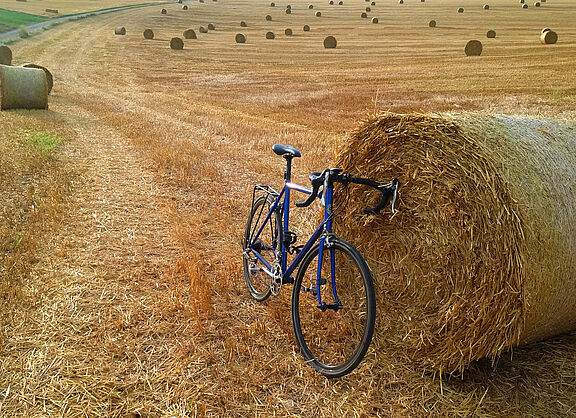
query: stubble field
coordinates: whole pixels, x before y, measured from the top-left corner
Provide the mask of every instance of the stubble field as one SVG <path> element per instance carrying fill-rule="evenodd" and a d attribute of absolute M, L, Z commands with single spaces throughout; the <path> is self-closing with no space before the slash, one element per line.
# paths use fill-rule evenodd
<path fill-rule="evenodd" d="M 343 379 L 327 381 L 304 364 L 293 340 L 289 314 L 289 288 L 278 298 L 259 304 L 251 301 L 243 283 L 240 243 L 253 183 L 281 184 L 283 160 L 271 152 L 272 143 L 288 143 L 302 150 L 303 158 L 295 162 L 295 181 L 305 184 L 308 173 L 331 165 L 335 151 L 360 120 L 378 111 L 448 112 L 473 111 L 575 119 L 576 6 L 570 0 L 554 0 L 523 10 L 515 0 L 398 2 L 377 0 L 374 6 L 360 0 L 344 0 L 343 6 L 314 1 L 294 0 L 290 16 L 280 2 L 223 0 L 187 3 L 188 11 L 175 4 L 124 11 L 63 25 L 12 46 L 15 64 L 32 61 L 52 69 L 56 80 L 48 111 L 0 112 L 0 141 L 13 142 L 21 130 L 56 130 L 66 139 L 51 163 L 67 169 L 65 185 L 54 227 L 42 232 L 41 244 L 14 275 L 9 284 L 12 297 L 4 297 L 0 359 L 0 414 L 150 416 L 222 415 L 385 416 L 471 415 L 506 416 L 564 416 L 576 413 L 576 336 L 571 334 L 516 350 L 493 363 L 480 361 L 457 377 L 428 375 L 404 362 L 378 331 L 375 343 L 358 370 Z M 169 50 L 168 41 L 190 27 L 197 32 L 198 40 L 185 40 L 184 51 Z M 480 39 L 485 46 L 481 57 L 466 57 L 462 50 L 469 39 Z M 539 32 L 549 26 L 560 34 L 557 45 L 540 45 Z M 327 34 L 337 37 L 338 48 L 326 51 L 321 44 Z M 368 5 L 380 23 L 359 17 Z M 197 28 L 214 22 L 216 30 L 201 35 Z M 248 36 L 246 45 L 233 42 L 238 31 Z M 115 26 L 126 26 L 127 36 L 113 36 Z M 155 40 L 142 39 L 145 28 L 154 29 Z M 485 39 L 489 28 L 497 31 L 496 39 Z M 277 34 L 274 40 L 264 39 L 269 29 Z M 430 19 L 437 20 L 437 28 L 427 27 Z M 285 28 L 292 28 L 294 36 L 284 36 Z"/>

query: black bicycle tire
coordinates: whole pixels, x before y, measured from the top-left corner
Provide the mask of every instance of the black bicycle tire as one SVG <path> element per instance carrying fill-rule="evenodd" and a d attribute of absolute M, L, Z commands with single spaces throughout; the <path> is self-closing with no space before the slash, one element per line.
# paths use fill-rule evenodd
<path fill-rule="evenodd" d="M 296 339 L 301 352 L 305 360 L 316 370 L 328 378 L 336 378 L 344 376 L 354 370 L 363 359 L 370 345 L 374 333 L 376 314 L 376 306 L 375 295 L 372 277 L 370 270 L 364 259 L 358 250 L 346 241 L 335 237 L 330 240 L 335 248 L 347 252 L 350 257 L 354 260 L 361 274 L 366 294 L 366 303 L 367 309 L 365 329 L 360 343 L 348 361 L 336 366 L 330 366 L 323 363 L 317 359 L 308 347 L 303 335 L 300 322 L 298 305 L 300 297 L 300 288 L 304 275 L 310 264 L 317 256 L 319 249 L 319 243 L 311 248 L 304 257 L 299 269 L 294 284 L 292 299 L 292 321 Z M 311 264 L 315 269 L 315 263 Z"/>
<path fill-rule="evenodd" d="M 256 301 L 261 302 L 267 299 L 271 294 L 271 290 L 269 287 L 266 291 L 260 292 L 257 291 L 252 283 L 248 269 L 248 260 L 243 256 L 243 264 L 244 276 L 249 293 Z M 243 240 L 243 251 L 246 250 L 247 244 L 247 240 L 251 233 L 252 227 L 252 219 L 260 202 L 265 201 L 270 205 L 272 205 L 274 201 L 271 196 L 263 195 L 256 199 L 251 208 L 246 225 Z M 281 243 L 282 237 L 282 220 L 280 212 L 275 213 L 278 230 L 278 239 Z"/>

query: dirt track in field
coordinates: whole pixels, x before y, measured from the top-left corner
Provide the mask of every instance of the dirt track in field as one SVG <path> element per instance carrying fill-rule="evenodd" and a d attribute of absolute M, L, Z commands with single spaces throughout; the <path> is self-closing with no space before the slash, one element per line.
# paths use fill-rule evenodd
<path fill-rule="evenodd" d="M 304 182 L 308 172 L 325 167 L 344 132 L 373 109 L 449 111 L 464 109 L 574 117 L 573 58 L 559 54 L 554 62 L 545 50 L 526 45 L 527 34 L 487 52 L 486 60 L 479 65 L 452 56 L 461 49 L 459 40 L 432 37 L 432 53 L 418 53 L 417 37 L 406 30 L 407 42 L 389 54 L 387 36 L 369 46 L 366 56 L 356 50 L 363 42 L 354 37 L 331 54 L 313 48 L 334 19 L 318 23 L 319 32 L 270 45 L 257 38 L 265 25 L 250 22 L 249 44 L 240 51 L 231 41 L 243 12 L 217 13 L 216 4 L 206 4 L 209 8 L 184 18 L 173 5 L 167 26 L 156 11 L 138 10 L 67 24 L 13 46 L 16 63 L 34 61 L 53 70 L 56 82 L 49 109 L 77 134 L 63 149 L 64 157 L 76 166 L 78 175 L 70 202 L 69 224 L 50 241 L 25 293 L 39 301 L 34 311 L 22 312 L 3 350 L 3 376 L 10 376 L 0 385 L 0 414 L 97 415 L 243 415 L 260 413 L 288 415 L 453 414 L 537 414 L 544 406 L 555 415 L 568 415 L 576 397 L 573 370 L 576 348 L 573 335 L 518 352 L 515 363 L 503 358 L 497 371 L 482 363 L 464 379 L 441 382 L 394 360 L 389 353 L 372 353 L 356 374 L 338 381 L 325 381 L 303 364 L 291 338 L 287 296 L 257 306 L 248 299 L 241 276 L 239 241 L 253 182 L 280 183 L 282 162 L 269 151 L 274 142 L 291 143 L 302 150 L 304 158 L 296 163 L 296 181 Z M 166 48 L 169 37 L 214 19 L 220 30 L 177 53 Z M 153 27 L 159 39 L 145 44 L 140 34 L 145 27 Z M 127 37 L 113 37 L 113 26 L 127 25 Z M 279 31 L 289 23 L 279 13 L 274 23 Z M 523 68 L 530 63 L 537 67 L 527 82 Z M 246 15 L 259 17 L 269 9 L 260 6 Z M 361 33 L 369 38 L 377 29 L 371 26 Z M 558 45 L 557 50 L 566 53 L 572 44 Z M 483 76 L 496 67 L 500 72 L 494 77 Z M 465 28 L 465 38 L 478 29 Z M 309 49 L 301 55 L 299 41 Z M 455 31 L 453 19 L 447 29 Z"/>

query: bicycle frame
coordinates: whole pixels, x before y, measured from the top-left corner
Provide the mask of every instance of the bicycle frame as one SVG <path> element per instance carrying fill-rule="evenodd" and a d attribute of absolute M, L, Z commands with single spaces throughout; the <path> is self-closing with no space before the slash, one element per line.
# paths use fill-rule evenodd
<path fill-rule="evenodd" d="M 282 284 L 293 282 L 292 274 L 302 261 L 304 256 L 319 239 L 319 248 L 316 289 L 319 307 L 323 306 L 320 288 L 324 246 L 327 245 L 326 239 L 332 232 L 332 216 L 333 188 L 328 186 L 325 181 L 324 194 L 324 218 L 291 263 L 287 265 L 288 248 L 284 239 L 280 240 Z M 274 268 L 260 253 L 252 247 L 276 211 L 280 210 L 283 215 L 283 237 L 287 236 L 289 230 L 290 196 L 292 190 L 311 195 L 312 189 L 292 183 L 290 177 L 288 169 L 283 189 L 279 194 L 274 192 L 275 200 L 261 226 L 248 244 L 246 252 L 254 255 L 266 268 L 265 273 L 272 277 Z M 331 249 L 330 254 L 331 276 L 331 282 L 336 305 L 340 306 L 340 302 L 336 292 L 335 275 L 335 251 Z M 271 191 L 263 186 L 257 186 L 269 193 Z M 274 254 L 278 259 L 278 254 Z"/>

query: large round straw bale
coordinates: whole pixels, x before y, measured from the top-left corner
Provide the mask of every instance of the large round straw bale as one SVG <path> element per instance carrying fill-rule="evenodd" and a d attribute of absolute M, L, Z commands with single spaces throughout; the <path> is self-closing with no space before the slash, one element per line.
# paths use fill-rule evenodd
<path fill-rule="evenodd" d="M 275 39 L 275 34 L 272 32 L 270 31 L 266 33 L 266 39 Z"/>
<path fill-rule="evenodd" d="M 237 43 L 245 43 L 246 41 L 246 37 L 245 35 L 241 33 L 237 33 L 235 37 L 236 44 Z"/>
<path fill-rule="evenodd" d="M 316 17 L 321 17 L 321 12 L 320 11 L 316 11 L 315 14 Z"/>
<path fill-rule="evenodd" d="M 291 9 L 288 9 L 288 7 L 285 11 L 286 14 L 291 14 Z"/>
<path fill-rule="evenodd" d="M 379 21 L 377 17 L 373 17 L 371 20 L 371 21 L 373 24 L 377 24 Z"/>
<path fill-rule="evenodd" d="M 114 30 L 115 35 L 126 35 L 126 31 L 125 27 L 116 27 Z"/>
<path fill-rule="evenodd" d="M 387 181 L 397 177 L 401 184 L 394 217 L 388 207 L 378 216 L 363 215 L 363 209 L 377 200 L 377 192 L 360 187 L 350 187 L 346 210 L 337 218 L 336 233 L 356 245 L 372 269 L 381 321 L 373 343 L 386 344 L 398 358 L 431 370 L 454 371 L 477 359 L 496 356 L 509 348 L 576 329 L 576 229 L 573 225 L 576 204 L 576 124 L 561 121 L 516 116 L 461 114 L 431 116 L 384 114 L 365 123 L 351 134 L 334 165 L 351 174 Z"/>
<path fill-rule="evenodd" d="M 458 14 L 459 13 L 463 13 L 464 12 L 464 8 L 461 7 L 457 9 Z"/>
<path fill-rule="evenodd" d="M 429 23 L 429 27 L 433 28 L 436 27 L 436 23 L 437 24 L 435 20 L 430 20 Z"/>
<path fill-rule="evenodd" d="M 211 30 L 215 30 L 215 25 L 213 23 L 209 23 L 207 26 L 208 29 Z"/>
<path fill-rule="evenodd" d="M 540 40 L 542 44 L 554 44 L 558 41 L 558 37 L 557 33 L 551 30 L 548 30 L 541 34 L 540 39 Z"/>
<path fill-rule="evenodd" d="M 468 56 L 477 56 L 481 55 L 483 47 L 481 42 L 477 40 L 472 40 L 468 41 L 465 47 L 465 54 Z"/>
<path fill-rule="evenodd" d="M 183 37 L 186 39 L 197 39 L 197 35 L 195 31 L 192 29 L 188 29 L 183 32 Z"/>
<path fill-rule="evenodd" d="M 208 33 L 208 29 L 206 27 L 202 26 L 199 27 L 199 32 L 202 33 Z"/>
<path fill-rule="evenodd" d="M 52 73 L 45 67 L 37 64 L 31 63 L 25 63 L 27 64 L 22 64 L 22 67 L 39 69 L 43 71 L 44 71 L 46 78 L 48 93 L 49 94 L 50 94 L 54 84 L 53 77 Z"/>
<path fill-rule="evenodd" d="M 2 45 L 0 45 L 0 65 L 11 65 L 13 55 L 11 50 L 8 46 Z"/>
<path fill-rule="evenodd" d="M 48 97 L 49 91 L 46 73 L 41 69 L 36 68 L 16 67 L 0 65 L 0 110 L 15 109 L 48 109 Z"/>
<path fill-rule="evenodd" d="M 371 12 L 371 8 L 370 7 L 366 7 L 365 10 L 367 12 Z"/>
<path fill-rule="evenodd" d="M 152 29 L 145 29 L 143 33 L 143 37 L 146 39 L 153 39 L 154 37 L 154 33 Z"/>
<path fill-rule="evenodd" d="M 247 23 L 245 21 L 241 21 L 240 23 L 240 27 L 247 27 Z"/>
<path fill-rule="evenodd" d="M 314 8 L 313 4 L 309 4 L 308 7 L 308 9 L 313 9 Z"/>
<path fill-rule="evenodd" d="M 336 48 L 337 44 L 337 40 L 336 39 L 334 36 L 329 36 L 325 38 L 323 44 L 324 44 L 324 48 Z"/>
<path fill-rule="evenodd" d="M 162 10 L 161 8 L 161 14 L 167 14 L 167 10 L 163 8 Z"/>
<path fill-rule="evenodd" d="M 536 7 L 540 7 L 541 6 L 540 2 L 535 2 L 534 5 Z"/>
<path fill-rule="evenodd" d="M 308 25 L 304 25 L 303 27 L 303 31 L 308 32 L 306 31 L 310 31 L 310 26 Z"/>
<path fill-rule="evenodd" d="M 489 10 L 490 6 L 487 4 L 486 3 L 483 7 L 484 10 Z"/>
<path fill-rule="evenodd" d="M 367 18 L 367 13 L 366 12 L 362 12 L 361 14 L 361 18 Z"/>
<path fill-rule="evenodd" d="M 188 6 L 187 5 L 183 5 L 182 8 L 184 10 L 188 10 Z"/>
<path fill-rule="evenodd" d="M 182 39 L 178 37 L 173 37 L 170 41 L 170 48 L 176 50 L 182 50 L 184 46 L 184 43 Z"/>
<path fill-rule="evenodd" d="M 293 34 L 293 33 L 292 29 L 288 28 L 286 28 L 285 31 L 285 35 L 288 36 L 292 36 Z"/>
<path fill-rule="evenodd" d="M 265 21 L 270 21 L 272 20 L 272 16 L 270 15 L 266 15 L 265 19 L 267 20 Z"/>
<path fill-rule="evenodd" d="M 541 30 L 541 34 L 545 33 L 546 32 L 552 30 L 549 28 L 544 28 Z"/>
<path fill-rule="evenodd" d="M 487 33 L 487 38 L 496 38 L 496 32 L 493 30 L 488 30 Z"/>

